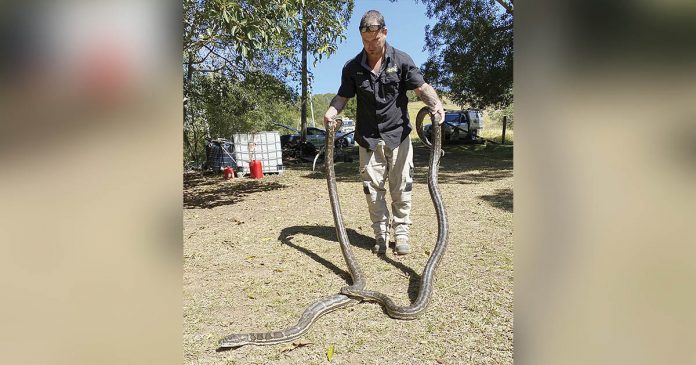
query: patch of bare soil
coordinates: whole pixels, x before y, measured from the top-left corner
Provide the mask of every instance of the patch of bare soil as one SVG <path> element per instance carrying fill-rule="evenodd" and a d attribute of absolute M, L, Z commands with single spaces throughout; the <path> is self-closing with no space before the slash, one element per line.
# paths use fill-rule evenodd
<path fill-rule="evenodd" d="M 186 174 L 184 178 L 184 352 L 185 364 L 326 364 L 328 349 L 333 346 L 332 364 L 512 364 L 513 328 L 512 147 L 488 144 L 475 146 L 447 145 L 440 172 L 440 186 L 450 222 L 448 249 L 437 271 L 433 297 L 425 314 L 417 320 L 406 321 L 389 318 L 377 303 L 360 303 L 322 316 L 301 340 L 305 345 L 289 350 L 288 345 L 246 346 L 234 350 L 217 352 L 217 340 L 231 333 L 278 330 L 295 324 L 307 305 L 321 297 L 334 294 L 351 281 L 336 238 L 324 173 L 311 171 L 311 164 L 290 165 L 282 176 L 268 175 L 263 180 L 239 179 L 225 181 L 218 175 Z M 369 252 L 374 241 L 356 162 L 338 162 L 336 168 L 340 200 L 353 251 L 367 276 L 369 288 L 384 292 L 404 304 L 414 300 L 418 290 L 420 274 L 435 243 L 437 229 L 435 213 L 427 188 L 428 149 L 414 143 L 416 174 L 414 185 L 411 236 L 412 254 L 377 256 Z"/>

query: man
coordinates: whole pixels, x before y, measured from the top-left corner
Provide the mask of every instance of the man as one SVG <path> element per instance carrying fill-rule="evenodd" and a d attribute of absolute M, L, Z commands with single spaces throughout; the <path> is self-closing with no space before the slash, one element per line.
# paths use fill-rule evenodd
<path fill-rule="evenodd" d="M 392 222 L 395 238 L 395 254 L 402 255 L 410 253 L 409 234 L 413 164 L 412 146 L 409 136 L 412 129 L 409 120 L 406 90 L 413 90 L 430 109 L 441 125 L 444 120 L 444 110 L 435 90 L 423 80 L 423 76 L 409 55 L 389 45 L 386 41 L 388 31 L 382 15 L 377 10 L 370 10 L 362 17 L 359 28 L 364 48 L 359 54 L 343 66 L 341 84 L 324 117 L 324 123 L 327 128 L 333 127 L 333 120 L 344 108 L 349 98 L 357 96 L 357 109 L 355 139 L 359 146 L 360 172 L 375 236 L 374 253 L 385 254 L 389 238 L 389 213 L 385 199 L 386 195 L 385 180 L 387 180 L 392 203 Z"/>

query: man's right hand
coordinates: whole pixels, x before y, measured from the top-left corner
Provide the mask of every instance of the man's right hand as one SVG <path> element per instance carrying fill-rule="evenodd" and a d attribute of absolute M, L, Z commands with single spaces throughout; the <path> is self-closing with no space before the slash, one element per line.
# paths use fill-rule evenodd
<path fill-rule="evenodd" d="M 330 128 L 335 128 L 336 121 L 335 123 L 335 121 L 336 113 L 331 113 L 331 111 L 327 111 L 327 112 L 324 116 L 324 124 L 326 131 Z"/>
<path fill-rule="evenodd" d="M 329 107 L 324 116 L 324 125 L 326 129 L 330 128 L 335 128 L 335 119 L 338 114 L 345 106 L 349 98 L 342 97 L 337 94 L 332 100 Z"/>

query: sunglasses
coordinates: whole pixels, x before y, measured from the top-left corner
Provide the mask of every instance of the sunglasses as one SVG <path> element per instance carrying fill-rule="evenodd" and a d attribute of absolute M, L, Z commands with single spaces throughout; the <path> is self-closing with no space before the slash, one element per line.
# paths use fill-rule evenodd
<path fill-rule="evenodd" d="M 367 26 L 359 27 L 360 32 L 362 33 L 371 32 L 375 32 L 384 28 L 384 25 L 371 25 Z"/>

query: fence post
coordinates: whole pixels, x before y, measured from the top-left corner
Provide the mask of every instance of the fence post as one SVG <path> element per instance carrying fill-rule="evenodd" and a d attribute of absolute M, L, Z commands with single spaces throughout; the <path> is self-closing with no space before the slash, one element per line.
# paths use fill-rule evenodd
<path fill-rule="evenodd" d="M 507 123 L 507 116 L 504 116 L 503 119 L 502 139 L 502 143 L 504 146 L 505 142 L 506 127 Z"/>

